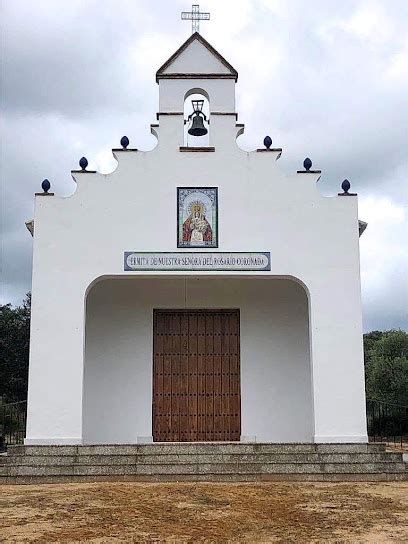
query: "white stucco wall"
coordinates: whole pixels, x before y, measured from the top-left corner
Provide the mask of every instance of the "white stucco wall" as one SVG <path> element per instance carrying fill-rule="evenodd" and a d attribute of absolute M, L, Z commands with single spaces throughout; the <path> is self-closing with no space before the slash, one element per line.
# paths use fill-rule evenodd
<path fill-rule="evenodd" d="M 165 74 L 190 73 L 198 74 L 209 73 L 231 74 L 230 69 L 226 66 L 207 49 L 203 44 L 198 41 L 193 41 L 188 48 L 183 51 L 163 72 Z"/>
<path fill-rule="evenodd" d="M 219 112 L 235 112 L 235 81 L 231 79 L 218 80 L 214 79 L 205 81 L 204 87 L 202 86 L 203 80 L 187 79 L 177 80 L 179 79 L 164 79 L 160 81 L 159 112 L 183 112 L 183 107 L 184 97 L 189 90 L 196 88 L 203 88 L 208 94 L 210 98 L 212 111 Z"/>
<path fill-rule="evenodd" d="M 141 279 L 115 279 L 98 282 L 88 294 L 84 388 L 84 416 L 83 438 L 85 442 L 134 442 L 152 436 L 152 378 L 153 308 L 239 308 L 241 324 L 241 378 L 242 434 L 244 440 L 284 442 L 310 442 L 313 438 L 313 420 L 309 348 L 307 296 L 302 287 L 293 281 L 274 279 Z"/>
<path fill-rule="evenodd" d="M 218 186 L 219 206 L 219 251 L 271 251 L 272 267 L 271 272 L 258 272 L 255 276 L 265 278 L 294 277 L 305 285 L 308 293 L 314 416 L 314 441 L 357 442 L 367 440 L 366 429 L 357 211 L 357 197 L 322 197 L 315 187 L 320 174 L 306 173 L 285 175 L 276 163 L 277 152 L 243 152 L 236 144 L 237 128 L 234 115 L 211 115 L 210 144 L 216 147 L 214 152 L 181 153 L 178 146 L 183 145 L 183 115 L 163 115 L 154 131 L 158 138 L 158 146 L 151 152 L 121 151 L 115 153 L 119 165 L 111 174 L 74 173 L 78 190 L 69 198 L 36 196 L 27 436 L 27 443 L 80 443 L 83 438 L 82 420 L 83 392 L 85 301 L 88 287 L 100 276 L 130 276 L 123 269 L 123 252 L 128 251 L 176 251 L 176 193 L 179 186 Z M 235 111 L 234 80 L 183 79 L 179 80 L 160 80 L 160 110 L 168 105 L 170 111 L 182 111 L 185 93 L 190 88 L 201 88 L 208 91 L 211 111 L 226 112 Z M 223 275 L 218 272 L 174 272 L 172 276 L 205 277 Z M 151 272 L 133 272 L 134 277 L 164 277 L 169 273 Z M 224 272 L 225 277 L 245 278 L 255 275 L 249 272 Z"/>

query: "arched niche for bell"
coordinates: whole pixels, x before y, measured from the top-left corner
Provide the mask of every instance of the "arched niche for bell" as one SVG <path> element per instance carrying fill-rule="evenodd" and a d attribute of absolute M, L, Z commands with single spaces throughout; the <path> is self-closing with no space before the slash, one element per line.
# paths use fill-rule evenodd
<path fill-rule="evenodd" d="M 188 147 L 205 147 L 209 146 L 209 98 L 208 94 L 205 90 L 197 88 L 189 89 L 184 98 L 184 145 Z"/>

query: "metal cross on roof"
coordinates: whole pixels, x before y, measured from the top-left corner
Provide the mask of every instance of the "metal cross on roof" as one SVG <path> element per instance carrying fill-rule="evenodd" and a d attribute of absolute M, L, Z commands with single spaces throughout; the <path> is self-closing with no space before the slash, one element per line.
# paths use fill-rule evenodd
<path fill-rule="evenodd" d="M 199 32 L 199 24 L 200 20 L 210 20 L 210 13 L 206 12 L 199 12 L 199 5 L 192 5 L 192 12 L 181 12 L 181 20 L 192 20 L 192 33 Z"/>

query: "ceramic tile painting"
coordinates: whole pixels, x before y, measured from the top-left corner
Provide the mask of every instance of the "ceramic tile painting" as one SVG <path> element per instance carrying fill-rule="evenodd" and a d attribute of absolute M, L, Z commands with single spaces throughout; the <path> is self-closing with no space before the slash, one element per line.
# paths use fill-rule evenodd
<path fill-rule="evenodd" d="M 178 222 L 177 229 L 177 247 L 182 248 L 202 247 L 214 248 L 218 248 L 218 189 L 213 187 L 177 187 Z"/>

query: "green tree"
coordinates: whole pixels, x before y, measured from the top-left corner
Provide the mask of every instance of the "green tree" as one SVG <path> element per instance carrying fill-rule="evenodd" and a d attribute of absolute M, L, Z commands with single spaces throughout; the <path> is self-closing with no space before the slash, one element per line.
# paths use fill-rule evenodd
<path fill-rule="evenodd" d="M 379 331 L 373 331 L 367 339 L 365 334 L 366 385 L 367 397 L 403 405 L 408 405 L 408 333 L 400 330 L 392 330 L 378 334 Z"/>
<path fill-rule="evenodd" d="M 364 340 L 364 363 L 366 364 L 371 360 L 372 352 L 376 344 L 387 332 L 375 330 L 368 333 L 364 334 L 363 338 Z"/>
<path fill-rule="evenodd" d="M 28 364 L 29 352 L 30 320 L 31 306 L 31 295 L 28 293 L 21 306 L 13 307 L 9 304 L 4 305 L 0 305 L 0 398 L 4 402 L 14 402 L 27 399 Z"/>

